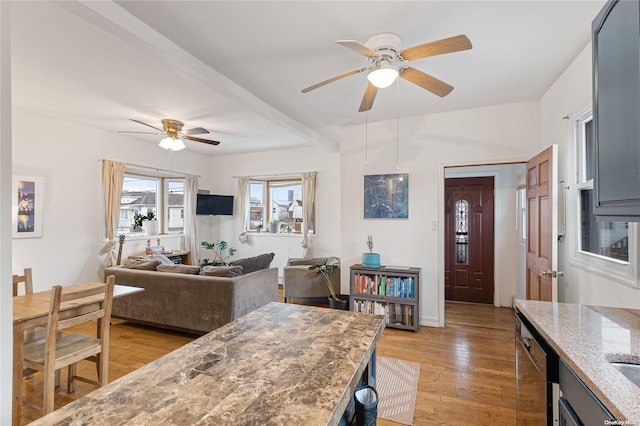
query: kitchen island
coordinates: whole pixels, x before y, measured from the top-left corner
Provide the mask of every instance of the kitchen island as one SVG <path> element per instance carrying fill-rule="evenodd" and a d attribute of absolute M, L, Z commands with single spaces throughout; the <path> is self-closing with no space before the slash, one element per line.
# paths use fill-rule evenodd
<path fill-rule="evenodd" d="M 158 425 L 190 425 L 201 424 L 224 425 L 279 425 L 283 424 L 332 425 L 338 424 L 360 379 L 365 373 L 370 360 L 374 355 L 375 346 L 384 328 L 384 317 L 323 308 L 273 302 L 260 308 L 73 402 L 35 421 L 33 425 L 58 424 Z"/>
<path fill-rule="evenodd" d="M 640 310 L 602 307 L 563 303 L 517 300 L 515 306 L 531 323 L 547 342 L 617 420 L 626 424 L 640 424 L 640 389 L 609 363 L 610 360 L 640 361 Z"/>

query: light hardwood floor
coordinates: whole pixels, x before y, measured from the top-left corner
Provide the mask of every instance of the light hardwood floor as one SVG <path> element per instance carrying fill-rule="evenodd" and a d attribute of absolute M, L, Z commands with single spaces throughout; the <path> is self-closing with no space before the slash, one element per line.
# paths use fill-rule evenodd
<path fill-rule="evenodd" d="M 515 368 L 513 314 L 512 309 L 470 304 L 446 303 L 445 314 L 446 328 L 421 327 L 418 333 L 401 330 L 385 329 L 377 347 L 378 355 L 398 358 L 422 363 L 413 425 L 515 425 Z M 111 332 L 110 381 L 114 380 L 198 337 L 191 335 L 136 325 L 119 320 L 113 320 Z M 93 386 L 80 382 L 73 394 L 66 394 L 66 370 L 63 370 L 61 390 L 56 393 L 55 407 L 58 408 L 94 390 Z M 24 397 L 27 403 L 42 405 L 42 377 L 38 372 L 32 379 L 26 379 Z M 24 405 L 22 425 L 39 417 L 39 412 Z M 77 367 L 81 373 L 95 378 L 95 364 L 83 362 Z M 382 426 L 398 424 L 380 419 L 377 423 Z"/>

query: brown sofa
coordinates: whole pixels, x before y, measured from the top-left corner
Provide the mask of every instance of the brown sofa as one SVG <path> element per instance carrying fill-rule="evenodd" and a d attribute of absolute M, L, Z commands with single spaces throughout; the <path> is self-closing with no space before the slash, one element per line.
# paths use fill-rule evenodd
<path fill-rule="evenodd" d="M 221 277 L 185 274 L 150 270 L 130 269 L 117 266 L 105 268 L 105 276 L 116 275 L 116 284 L 143 287 L 145 291 L 114 299 L 111 316 L 154 326 L 200 334 L 206 333 L 234 320 L 243 315 L 278 298 L 278 268 L 264 269 L 234 277 Z"/>

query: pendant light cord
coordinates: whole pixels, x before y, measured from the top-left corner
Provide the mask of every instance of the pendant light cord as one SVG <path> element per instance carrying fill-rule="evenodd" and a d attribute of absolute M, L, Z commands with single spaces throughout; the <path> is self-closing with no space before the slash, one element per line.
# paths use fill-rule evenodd
<path fill-rule="evenodd" d="M 368 113 L 369 112 L 365 111 L 365 167 L 368 166 Z"/>
<path fill-rule="evenodd" d="M 396 170 L 399 170 L 399 129 L 400 107 L 399 108 L 400 101 L 400 80 L 398 77 L 397 82 L 397 112 L 396 135 Z"/>

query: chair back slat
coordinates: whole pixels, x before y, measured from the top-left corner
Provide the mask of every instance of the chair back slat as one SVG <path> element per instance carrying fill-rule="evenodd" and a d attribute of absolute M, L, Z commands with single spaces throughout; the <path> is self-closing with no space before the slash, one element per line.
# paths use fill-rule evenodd
<path fill-rule="evenodd" d="M 105 313 L 104 309 L 98 309 L 100 310 L 93 311 L 89 313 L 76 316 L 67 319 L 63 319 L 58 321 L 58 329 L 62 330 L 89 322 L 98 320 L 104 317 Z"/>
<path fill-rule="evenodd" d="M 92 296 L 105 293 L 107 289 L 107 284 L 101 284 L 101 285 L 88 289 L 71 291 L 67 292 L 63 292 L 61 296 L 61 302 L 66 302 L 78 299 Z"/>

